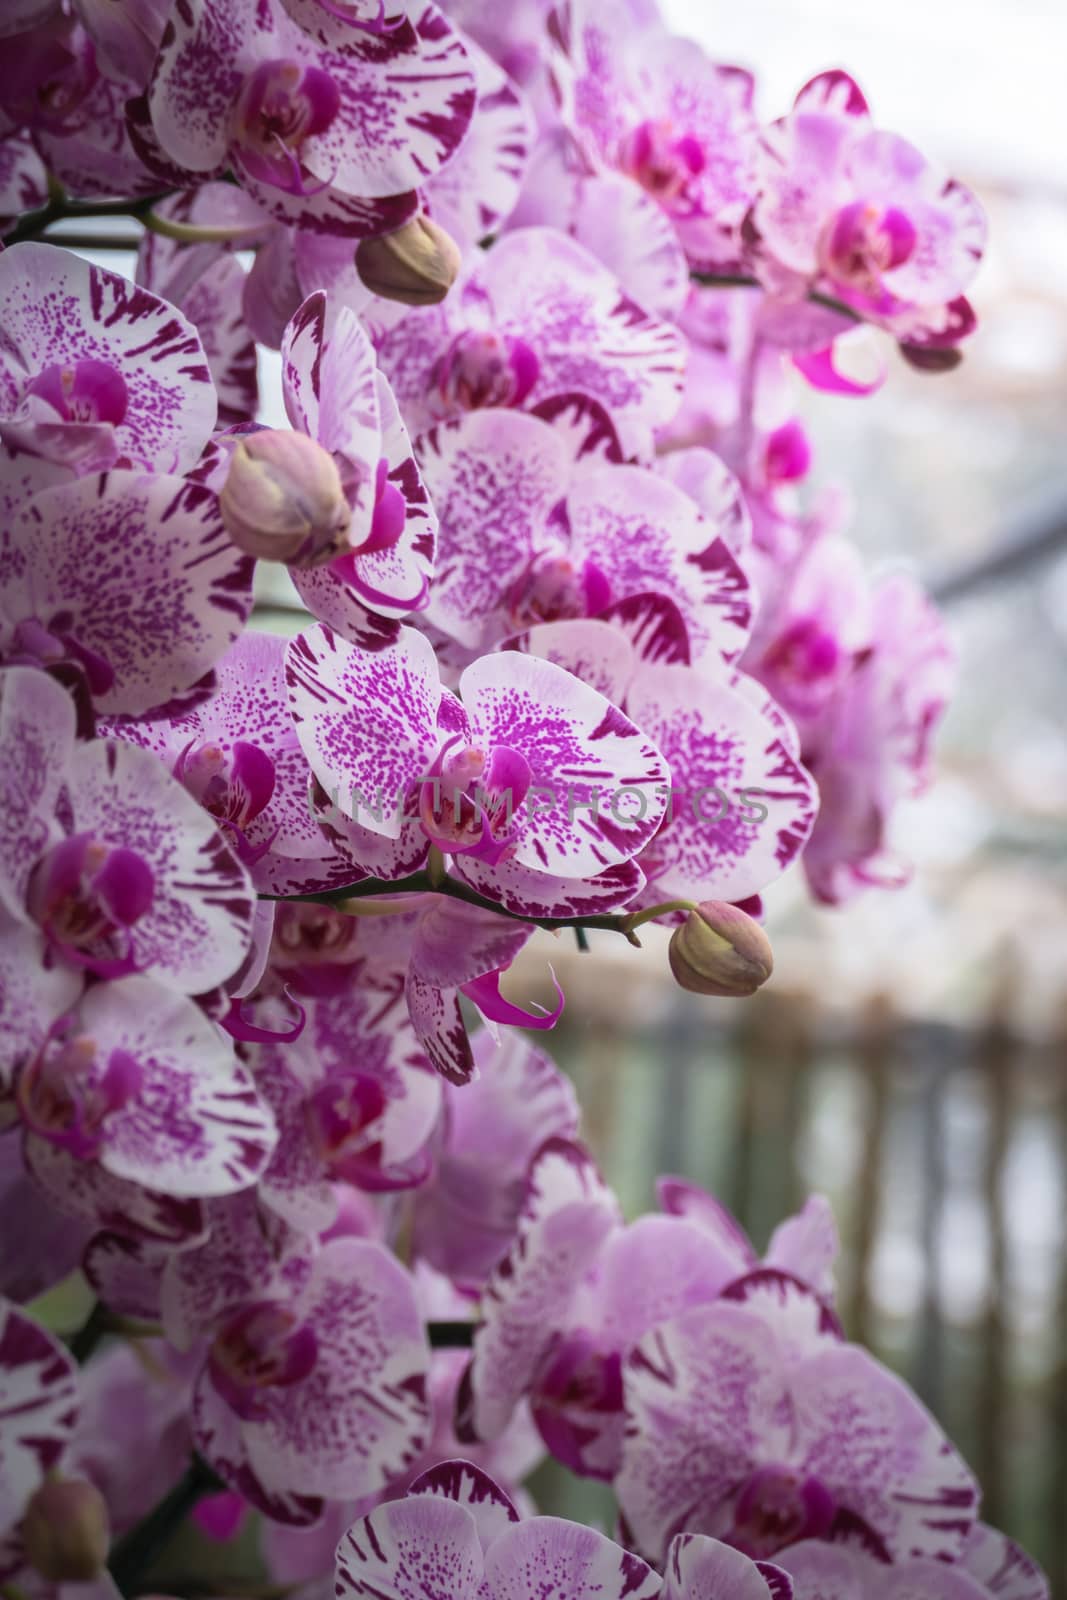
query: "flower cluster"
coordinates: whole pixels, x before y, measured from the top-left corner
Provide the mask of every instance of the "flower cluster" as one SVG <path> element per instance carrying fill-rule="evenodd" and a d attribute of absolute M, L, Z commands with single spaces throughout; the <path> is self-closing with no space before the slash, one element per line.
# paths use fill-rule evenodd
<path fill-rule="evenodd" d="M 563 1007 L 520 1006 L 501 981 L 536 929 L 670 927 L 672 972 L 697 993 L 750 994 L 771 972 L 760 894 L 798 860 L 822 901 L 901 876 L 889 843 L 894 803 L 923 782 L 952 660 L 937 614 L 909 578 L 870 585 L 835 519 L 804 496 L 811 455 L 788 383 L 862 392 L 837 358 L 861 323 L 924 369 L 950 367 L 974 319 L 963 294 L 983 248 L 978 203 L 902 139 L 877 129 L 853 80 L 824 73 L 780 120 L 760 123 L 750 76 L 668 33 L 649 0 L 482 5 L 471 0 L 16 0 L 0 20 L 0 211 L 9 228 L 0 264 L 0 1186 L 6 1218 L 0 1258 L 0 1581 L 50 1586 L 95 1578 L 107 1554 L 122 1592 L 139 1592 L 140 1519 L 187 1506 L 219 1538 L 253 1514 L 276 1583 L 333 1582 L 339 1594 L 734 1600 L 869 1596 L 1041 1600 L 1044 1580 L 1018 1549 L 978 1522 L 978 1487 L 942 1431 L 905 1387 L 844 1336 L 833 1305 L 834 1227 L 821 1199 L 781 1225 L 763 1260 L 709 1194 L 665 1178 L 660 1211 L 627 1224 L 582 1141 L 574 1094 L 550 1058 L 511 1027 L 550 1030 Z M 536 1513 L 521 1483 L 544 1452 L 616 1489 L 619 1539 Z M 60 247 L 52 224 L 107 214 L 144 222 L 133 283 Z M 78 1267 L 98 1300 L 72 1354 L 24 1307 Z M 288 574 L 299 630 L 290 639 L 254 626 L 253 581 L 261 562 Z M 258 422 L 257 347 L 279 350 L 286 428 Z"/>

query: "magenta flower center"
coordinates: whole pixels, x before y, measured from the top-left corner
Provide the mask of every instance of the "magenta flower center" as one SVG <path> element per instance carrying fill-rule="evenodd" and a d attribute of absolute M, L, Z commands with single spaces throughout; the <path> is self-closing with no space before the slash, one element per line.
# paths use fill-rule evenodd
<path fill-rule="evenodd" d="M 234 110 L 233 139 L 242 165 L 252 177 L 294 194 L 309 193 L 301 153 L 306 140 L 330 127 L 340 107 L 340 95 L 336 83 L 327 71 L 288 60 L 262 62 L 244 81 Z"/>
<path fill-rule="evenodd" d="M 510 622 L 516 630 L 542 623 L 595 616 L 611 602 L 610 584 L 602 569 L 593 560 L 575 561 L 565 549 L 559 548 L 539 553 L 534 557 L 509 593 L 507 602 Z"/>
<path fill-rule="evenodd" d="M 525 799 L 531 780 L 530 766 L 520 753 L 502 745 L 488 751 L 476 744 L 464 744 L 457 735 L 444 745 L 419 786 L 418 811 L 426 834 L 440 850 L 451 853 L 470 853 L 493 865 L 506 853 L 514 834 L 514 815 Z"/>
<path fill-rule="evenodd" d="M 917 233 L 913 223 L 906 213 L 893 206 L 884 208 L 862 201 L 856 201 L 840 209 L 827 225 L 820 247 L 820 263 L 824 271 L 839 284 L 864 292 L 878 293 L 881 275 L 903 265 L 914 252 L 917 242 Z"/>
<path fill-rule="evenodd" d="M 260 747 L 249 742 L 237 740 L 228 752 L 212 740 L 190 746 L 180 754 L 173 773 L 205 809 L 221 823 L 237 833 L 238 855 L 245 844 L 240 834 L 268 805 L 273 795 L 276 776 L 274 762 Z"/>
<path fill-rule="evenodd" d="M 755 1560 L 767 1558 L 800 1539 L 825 1537 L 833 1521 L 835 1508 L 833 1498 L 820 1479 L 786 1466 L 772 1465 L 757 1469 L 743 1487 L 735 1509 L 734 1526 L 724 1540 Z"/>
<path fill-rule="evenodd" d="M 17 1086 L 17 1100 L 23 1120 L 33 1132 L 82 1160 L 93 1159 L 102 1144 L 107 1119 L 138 1095 L 144 1074 L 136 1058 L 120 1048 L 112 1051 L 105 1064 L 100 1061 L 95 1040 L 86 1034 L 53 1037 L 20 1075 Z"/>
<path fill-rule="evenodd" d="M 274 1301 L 259 1301 L 244 1307 L 227 1321 L 214 1340 L 209 1357 L 209 1368 L 214 1385 L 233 1410 L 245 1420 L 254 1420 L 265 1413 L 263 1390 L 291 1387 L 309 1375 L 317 1362 L 318 1344 L 313 1329 L 300 1321 L 293 1309 Z"/>
<path fill-rule="evenodd" d="M 652 197 L 672 210 L 684 209 L 691 183 L 704 169 L 706 162 L 702 145 L 692 134 L 677 132 L 668 120 L 649 120 L 639 123 L 622 140 L 619 159 L 621 169 L 635 179 Z"/>
<path fill-rule="evenodd" d="M 27 897 L 27 909 L 64 958 L 102 977 L 117 977 L 135 970 L 131 930 L 153 904 L 155 886 L 152 868 L 137 852 L 97 840 L 87 833 L 70 837 L 49 851 L 32 871 Z"/>
<path fill-rule="evenodd" d="M 518 337 L 489 330 L 468 330 L 455 337 L 437 365 L 433 382 L 435 396 L 439 398 L 446 414 L 456 409 L 471 410 L 487 407 L 520 406 L 536 383 L 540 368 L 536 354 L 526 341 Z"/>
<path fill-rule="evenodd" d="M 765 667 L 774 674 L 780 696 L 788 701 L 790 688 L 796 692 L 809 691 L 832 679 L 838 670 L 841 660 L 841 649 L 836 637 L 814 618 L 801 618 L 783 632 L 766 656 Z"/>
<path fill-rule="evenodd" d="M 344 1180 L 348 1158 L 363 1156 L 374 1141 L 375 1134 L 368 1131 L 376 1125 L 386 1106 L 386 1097 L 381 1081 L 368 1074 L 354 1071 L 327 1081 L 314 1090 L 305 1103 L 305 1116 L 311 1137 L 322 1159 L 334 1177 Z"/>
<path fill-rule="evenodd" d="M 116 426 L 122 423 L 127 411 L 128 391 L 122 375 L 109 363 L 93 359 L 85 359 L 69 364 L 54 364 L 46 368 L 26 385 L 25 393 L 45 401 L 65 422 L 104 422 Z"/>

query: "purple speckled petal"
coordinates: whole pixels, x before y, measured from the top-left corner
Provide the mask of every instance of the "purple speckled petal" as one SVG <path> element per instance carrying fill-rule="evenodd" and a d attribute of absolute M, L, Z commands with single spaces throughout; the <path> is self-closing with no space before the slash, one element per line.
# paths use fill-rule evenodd
<path fill-rule="evenodd" d="M 66 778 L 67 763 L 74 748 L 75 710 L 71 698 L 49 675 L 31 668 L 12 667 L 0 673 L 0 906 L 6 906 L 13 916 L 24 920 L 26 887 L 34 864 L 60 834 L 55 821 L 56 802 Z"/>
<path fill-rule="evenodd" d="M 396 634 L 395 622 L 381 622 L 381 618 L 398 619 L 423 608 L 429 599 L 436 547 L 437 519 L 414 457 L 411 442 L 388 383 L 380 373 L 373 374 L 381 423 L 380 458 L 388 464 L 387 485 L 400 493 L 404 506 L 404 524 L 396 543 L 332 565 L 291 573 L 298 591 L 312 613 L 351 642 L 373 649 Z"/>
<path fill-rule="evenodd" d="M 698 1186 L 676 1177 L 662 1176 L 656 1180 L 656 1193 L 661 1209 L 669 1215 L 684 1218 L 700 1228 L 712 1241 L 718 1254 L 727 1256 L 734 1264 L 735 1276 L 756 1268 L 758 1258 L 746 1234 L 734 1217 L 716 1197 Z"/>
<path fill-rule="evenodd" d="M 255 342 L 243 316 L 243 298 L 247 274 L 241 263 L 220 244 L 180 245 L 160 234 L 145 232 L 138 253 L 137 282 L 167 299 L 189 318 L 201 338 L 218 397 L 220 427 L 253 420 L 258 404 Z M 235 206 L 229 216 L 215 200 L 214 191 L 232 186 L 211 184 L 158 206 L 158 213 L 183 223 L 197 222 L 202 214 L 218 212 L 222 226 L 228 226 L 242 219 Z M 249 202 L 257 230 L 263 232 L 264 220 Z"/>
<path fill-rule="evenodd" d="M 713 1302 L 736 1275 L 736 1265 L 731 1254 L 717 1248 L 711 1237 L 697 1226 L 681 1217 L 646 1215 L 614 1235 L 606 1244 L 599 1265 L 597 1304 L 598 1327 L 612 1347 L 623 1351 L 636 1344 L 655 1324 L 667 1320 L 691 1306 Z M 634 1295 L 634 1284 L 642 1284 L 640 1295 Z"/>
<path fill-rule="evenodd" d="M 684 303 L 688 289 L 688 265 L 673 224 L 657 202 L 628 177 L 605 171 L 591 173 L 569 134 L 561 129 L 556 135 L 546 134 L 538 141 L 513 221 L 514 226 L 546 225 L 562 228 L 615 274 L 625 291 L 639 304 L 658 315 L 674 319 Z"/>
<path fill-rule="evenodd" d="M 518 865 L 557 876 L 577 877 L 594 874 L 632 856 L 653 836 L 664 814 L 669 776 L 661 755 L 644 733 L 600 694 L 550 662 L 511 652 L 479 659 L 464 671 L 460 683 L 475 737 L 489 748 L 502 744 L 517 749 L 530 765 L 531 786 L 514 855 Z"/>
<path fill-rule="evenodd" d="M 360 531 L 365 520 L 368 532 L 373 509 L 374 473 L 381 451 L 381 431 L 374 350 L 354 314 L 342 305 L 327 325 L 327 296 L 319 291 L 306 299 L 288 325 L 282 343 L 282 389 L 287 414 L 293 427 L 308 433 L 330 452 L 342 451 L 361 475 L 353 511 Z"/>
<path fill-rule="evenodd" d="M 159 1321 L 161 1314 L 160 1297 L 162 1273 L 170 1251 L 147 1240 L 130 1239 L 114 1233 L 100 1232 L 90 1240 L 81 1264 L 87 1280 L 98 1297 L 116 1314 L 151 1321 Z"/>
<path fill-rule="evenodd" d="M 228 150 L 231 110 L 243 77 L 242 59 L 257 30 L 258 10 L 234 0 L 189 0 L 170 11 L 148 95 L 153 128 L 166 154 L 188 170 L 212 174 L 225 163 Z"/>
<path fill-rule="evenodd" d="M 28 1497 L 56 1464 L 71 1438 L 77 1417 L 77 1367 L 69 1355 L 51 1334 L 0 1298 L 0 1422 L 3 1434 L 3 1451 L 0 1460 L 0 1531 L 5 1532 L 22 1517 Z"/>
<path fill-rule="evenodd" d="M 774 1231 L 765 1258 L 767 1265 L 778 1268 L 809 1284 L 820 1297 L 832 1301 L 834 1293 L 833 1267 L 839 1248 L 839 1239 L 831 1206 L 823 1195 L 814 1195 L 809 1198 L 799 1213 L 785 1220 Z"/>
<path fill-rule="evenodd" d="M 822 1348 L 827 1341 L 840 1342 L 844 1334 L 835 1314 L 807 1283 L 778 1268 L 761 1264 L 728 1284 L 722 1291 L 723 1300 L 742 1305 L 762 1316 L 773 1327 L 783 1349 L 797 1357 Z"/>
<path fill-rule="evenodd" d="M 249 950 L 255 902 L 249 878 L 212 819 L 150 752 L 131 745 L 99 740 L 78 746 L 69 767 L 75 833 L 88 833 L 102 843 L 135 851 L 151 869 L 153 890 L 150 905 L 131 927 L 132 948 L 137 967 L 150 969 L 161 983 L 198 995 L 225 981 L 239 968 Z"/>
<path fill-rule="evenodd" d="M 716 526 L 705 519 L 687 494 L 659 475 L 637 467 L 609 467 L 580 476 L 567 498 L 575 558 L 593 559 L 606 575 L 614 599 L 653 590 L 672 598 L 685 620 L 694 659 L 708 653 L 734 659 L 747 643 L 753 610 L 748 582 Z"/>
<path fill-rule="evenodd" d="M 751 520 L 740 482 L 717 454 L 701 446 L 695 445 L 670 451 L 656 459 L 656 471 L 673 483 L 694 501 L 703 515 L 714 527 L 732 554 L 740 560 L 749 544 L 751 537 Z"/>
<path fill-rule="evenodd" d="M 480 276 L 495 310 L 497 327 L 526 339 L 537 352 L 541 372 L 528 400 L 531 405 L 550 395 L 580 392 L 600 401 L 616 421 L 639 431 L 662 426 L 672 417 L 680 402 L 685 361 L 683 341 L 677 330 L 644 311 L 624 292 L 612 274 L 578 243 L 550 229 L 526 228 L 507 234 L 488 252 Z"/>
<path fill-rule="evenodd" d="M 310 171 L 345 194 L 387 198 L 415 188 L 438 171 L 459 148 L 473 117 L 476 100 L 474 72 L 459 34 L 435 6 L 427 4 L 416 20 L 377 36 L 353 29 L 332 32 L 331 45 L 316 54 L 317 63 L 331 74 L 340 92 L 340 107 L 327 128 L 306 139 L 302 153 Z"/>
<path fill-rule="evenodd" d="M 6 225 L 15 221 L 24 212 L 33 210 L 44 205 L 47 199 L 47 172 L 27 130 L 0 139 L 0 219 Z"/>
<path fill-rule="evenodd" d="M 365 1239 L 333 1239 L 319 1254 L 301 1302 L 302 1312 L 317 1341 L 317 1361 L 306 1378 L 289 1390 L 264 1392 L 264 1419 L 244 1423 L 250 1465 L 265 1484 L 276 1489 L 295 1489 L 342 1500 L 376 1492 L 411 1466 L 425 1445 L 430 1421 L 425 1391 L 429 1352 L 411 1278 L 386 1248 Z"/>
<path fill-rule="evenodd" d="M 996 1600 L 1049 1600 L 1048 1580 L 1035 1562 L 1016 1544 L 999 1531 L 983 1523 L 976 1523 L 968 1536 L 960 1562 L 961 1567 L 976 1578 Z"/>
<path fill-rule="evenodd" d="M 486 910 L 441 896 L 427 897 L 426 906 L 416 925 L 411 947 L 411 962 L 424 980 L 442 987 L 461 985 L 487 973 L 507 967 L 530 937 L 532 929 Z"/>
<path fill-rule="evenodd" d="M 576 466 L 594 465 L 598 463 L 620 463 L 628 459 L 611 416 L 599 401 L 580 393 L 563 394 L 547 397 L 530 407 L 530 414 L 548 423 L 564 442 L 569 460 Z"/>
<path fill-rule="evenodd" d="M 426 183 L 431 215 L 465 251 L 496 231 L 515 208 L 534 137 L 533 117 L 526 98 L 504 71 L 477 46 L 467 39 L 464 43 L 477 88 L 477 106 L 468 132 L 454 158 Z"/>
<path fill-rule="evenodd" d="M 233 547 L 222 525 L 214 493 L 174 478 L 119 471 L 45 490 L 24 505 L 5 541 L 14 570 L 0 602 L 0 614 L 13 624 L 30 618 L 105 664 L 115 676 L 111 687 L 95 696 L 100 711 L 139 716 L 195 687 L 240 631 L 251 607 L 251 562 Z"/>
<path fill-rule="evenodd" d="M 219 1395 L 205 1368 L 198 1379 L 194 1389 L 191 1416 L 193 1435 L 197 1450 L 229 1485 L 273 1521 L 299 1527 L 311 1525 L 318 1521 L 324 1509 L 322 1499 L 294 1490 L 278 1490 L 263 1483 L 250 1464 L 241 1421 Z"/>
<path fill-rule="evenodd" d="M 464 1506 L 473 1517 L 483 1551 L 512 1524 L 519 1522 L 519 1514 L 512 1502 L 487 1472 L 469 1461 L 458 1459 L 440 1463 L 422 1474 L 413 1482 L 408 1492 L 413 1496 L 424 1495 L 440 1497 Z"/>
<path fill-rule="evenodd" d="M 29 1303 L 58 1284 L 78 1267 L 91 1231 L 86 1226 L 73 1225 L 70 1216 L 56 1208 L 25 1168 L 21 1139 L 11 1130 L 0 1138 L 0 1207 L 5 1217 L 19 1218 L 19 1227 L 6 1227 L 0 1234 L 0 1295 L 19 1303 Z"/>
<path fill-rule="evenodd" d="M 976 1517 L 978 1490 L 975 1480 L 936 1422 L 903 1383 L 857 1346 L 835 1345 L 803 1362 L 792 1384 L 798 1460 L 807 1471 L 820 1477 L 840 1505 L 861 1518 L 878 1533 L 894 1560 L 923 1556 L 943 1561 L 957 1561 Z"/>
<path fill-rule="evenodd" d="M 166 1195 L 116 1177 L 97 1162 L 83 1161 L 59 1146 L 30 1134 L 23 1145 L 27 1167 L 54 1205 L 76 1219 L 125 1236 L 183 1246 L 202 1235 L 203 1209 L 199 1200 Z"/>
<path fill-rule="evenodd" d="M 652 1330 L 634 1350 L 623 1373 L 628 1417 L 622 1465 L 615 1481 L 616 1494 L 637 1545 L 653 1559 L 661 1559 L 673 1534 L 682 1527 L 698 1530 L 762 1460 L 786 1460 L 791 1440 L 787 1385 L 774 1333 L 759 1316 L 741 1307 L 721 1302 L 691 1309 Z"/>
<path fill-rule="evenodd" d="M 592 915 L 621 908 L 634 900 L 644 886 L 644 875 L 633 860 L 620 862 L 589 878 L 563 878 L 525 867 L 515 860 L 502 861 L 491 867 L 471 857 L 457 858 L 457 872 L 475 889 L 493 899 L 515 915 L 542 918 Z"/>
<path fill-rule="evenodd" d="M 718 1541 L 701 1535 L 681 1534 L 672 1539 L 667 1555 L 662 1600 L 794 1600 L 794 1589 L 786 1573 L 778 1569 L 773 1587 L 761 1567 L 740 1552 Z"/>
<path fill-rule="evenodd" d="M 395 644 L 373 654 L 354 648 L 320 626 L 302 634 L 288 647 L 286 673 L 291 709 L 301 745 L 318 780 L 344 811 L 368 830 L 396 840 L 402 835 L 402 806 L 410 785 L 423 776 L 437 744 L 437 718 L 441 692 L 433 649 L 422 635 L 404 628 Z M 379 793 L 382 799 L 380 818 L 374 813 Z"/>
<path fill-rule="evenodd" d="M 273 1118 L 258 1096 L 248 1072 L 235 1059 L 231 1044 L 193 1003 L 137 976 L 91 988 L 79 1008 L 80 1028 L 94 1040 L 101 1056 L 124 1051 L 136 1064 L 141 1076 L 135 1094 L 104 1119 L 98 1160 L 113 1176 L 178 1197 L 202 1197 L 233 1192 L 254 1183 L 265 1167 L 276 1138 Z"/>
<path fill-rule="evenodd" d="M 421 1495 L 385 1503 L 349 1530 L 337 1548 L 336 1596 L 363 1596 L 367 1600 L 474 1600 L 479 1593 L 483 1567 L 482 1550 L 473 1516 L 465 1506 L 444 1497 Z"/>
<path fill-rule="evenodd" d="M 113 82 L 101 75 L 78 108 L 78 131 L 62 137 L 42 128 L 36 133 L 38 147 L 52 176 L 71 194 L 85 198 L 121 195 L 135 198 L 159 192 L 159 180 L 140 157 L 130 135 L 124 113 L 130 90 L 129 84 Z"/>
<path fill-rule="evenodd" d="M 662 1585 L 659 1575 L 639 1559 L 593 1528 L 555 1517 L 537 1516 L 507 1529 L 487 1551 L 485 1561 L 487 1586 L 495 1600 L 527 1600 L 534 1594 L 541 1600 L 631 1600 L 653 1600 Z"/>
<path fill-rule="evenodd" d="M 127 391 L 127 409 L 114 434 L 120 458 L 162 472 L 182 472 L 194 464 L 216 421 L 216 399 L 202 344 L 191 323 L 170 305 L 119 276 L 51 245 L 29 241 L 6 250 L 0 260 L 0 297 L 5 309 L 6 346 L 1 362 L 6 372 L 5 388 L 19 394 L 27 381 L 49 367 L 94 359 L 106 364 L 121 376 Z"/>
<path fill-rule="evenodd" d="M 793 1584 L 794 1600 L 884 1600 L 883 1580 L 890 1570 L 861 1551 L 842 1545 L 811 1539 L 794 1544 L 775 1556 L 776 1563 L 789 1574 Z M 924 1586 L 920 1592 L 924 1597 L 937 1594 Z"/>
<path fill-rule="evenodd" d="M 288 227 L 328 238 L 347 240 L 350 255 L 353 249 L 351 241 L 393 231 L 412 218 L 419 211 L 419 196 L 415 190 L 374 198 L 351 195 L 331 185 L 314 189 L 309 193 L 297 194 L 260 180 L 245 171 L 241 176 L 244 187 L 270 217 Z"/>
<path fill-rule="evenodd" d="M 476 1335 L 470 1373 L 471 1406 L 468 1424 L 473 1437 L 484 1440 L 499 1437 L 529 1387 L 553 1332 L 562 1322 L 583 1275 L 618 1221 L 618 1206 L 584 1148 L 563 1138 L 549 1138 L 529 1171 L 526 1199 L 515 1244 L 490 1275 L 482 1302 L 483 1322 Z"/>
<path fill-rule="evenodd" d="M 518 1034 L 507 1034 L 498 1047 L 485 1030 L 473 1042 L 473 1056 L 480 1070 L 476 1080 L 460 1090 L 446 1090 L 447 1121 L 445 1143 L 438 1152 L 434 1183 L 416 1198 L 415 1237 L 417 1254 L 452 1279 L 479 1287 L 510 1245 L 520 1216 L 522 1179 L 533 1154 L 548 1137 L 575 1137 L 578 1125 L 578 1108 L 573 1089 L 549 1057 Z"/>
<path fill-rule="evenodd" d="M 465 1024 L 459 1004 L 459 990 L 454 986 L 443 987 L 427 982 L 413 969 L 409 969 L 405 982 L 405 997 L 410 1019 L 421 1047 L 438 1074 L 454 1086 L 465 1086 L 476 1072 Z"/>
<path fill-rule="evenodd" d="M 672 819 L 642 857 L 641 864 L 658 895 L 738 900 L 762 889 L 790 864 L 809 835 L 817 806 L 813 780 L 783 745 L 777 729 L 727 681 L 717 682 L 693 669 L 669 666 L 645 668 L 634 681 L 627 703 L 633 717 L 662 748 L 676 793 Z"/>
<path fill-rule="evenodd" d="M 437 427 L 416 442 L 423 477 L 439 518 L 437 566 L 427 618 L 459 641 L 473 647 L 488 644 L 510 630 L 500 617 L 509 588 L 535 550 L 546 541 L 545 526 L 549 513 L 565 493 L 570 468 L 564 443 L 545 423 L 509 410 L 485 409 Z"/>
<path fill-rule="evenodd" d="M 315 1243 L 260 1207 L 255 1189 L 250 1188 L 205 1206 L 210 1232 L 195 1248 L 169 1255 L 164 1270 L 161 1295 L 161 1314 L 167 1338 L 181 1350 L 191 1349 L 198 1339 L 213 1332 L 225 1315 L 251 1300 L 275 1293 L 288 1297 L 308 1276 Z"/>
<path fill-rule="evenodd" d="M 622 704 L 637 664 L 634 648 L 623 630 L 598 619 L 570 619 L 562 621 L 540 624 L 506 641 L 505 647 L 552 662 L 569 672 L 616 704 Z"/>

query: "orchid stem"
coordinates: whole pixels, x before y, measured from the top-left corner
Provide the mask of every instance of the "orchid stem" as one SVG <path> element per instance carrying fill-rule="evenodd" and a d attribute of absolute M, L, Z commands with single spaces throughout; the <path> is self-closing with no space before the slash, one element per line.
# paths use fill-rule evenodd
<path fill-rule="evenodd" d="M 716 274 L 697 271 L 690 271 L 690 281 L 702 286 L 717 288 L 739 287 L 750 288 L 764 288 L 758 279 L 750 275 L 742 274 Z M 862 321 L 860 314 L 846 304 L 832 297 L 815 290 L 810 290 L 805 298 L 810 302 L 856 322 Z"/>
<path fill-rule="evenodd" d="M 611 913 L 555 918 L 534 917 L 511 912 L 497 902 L 479 894 L 454 878 L 446 877 L 439 883 L 434 883 L 428 870 L 392 882 L 368 878 L 348 887 L 317 894 L 283 895 L 260 894 L 259 899 L 330 905 L 345 911 L 348 900 L 408 894 L 435 893 L 464 902 L 506 918 L 552 931 L 566 927 L 607 929 L 622 934 L 633 946 L 640 947 L 640 942 L 633 931 L 631 914 Z"/>
<path fill-rule="evenodd" d="M 69 200 L 61 189 L 54 188 L 46 204 L 23 217 L 3 238 L 4 247 L 8 247 L 26 240 L 40 239 L 53 224 L 67 219 L 84 220 L 108 217 L 126 217 L 143 223 L 155 207 L 175 191 L 164 191 L 135 200 L 129 198 L 92 202 Z M 61 236 L 52 242 L 64 243 Z"/>
<path fill-rule="evenodd" d="M 216 1492 L 225 1486 L 212 1469 L 195 1454 L 183 1477 L 147 1516 L 114 1545 L 109 1562 L 110 1573 L 121 1594 L 127 1596 L 137 1593 L 144 1577 L 198 1501 L 209 1493 Z"/>

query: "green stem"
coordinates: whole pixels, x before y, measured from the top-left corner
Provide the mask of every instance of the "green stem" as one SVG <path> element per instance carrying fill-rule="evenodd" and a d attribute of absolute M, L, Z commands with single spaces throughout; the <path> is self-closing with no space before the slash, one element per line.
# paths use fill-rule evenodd
<path fill-rule="evenodd" d="M 607 913 L 554 918 L 526 916 L 509 911 L 497 902 L 476 892 L 455 878 L 445 877 L 438 882 L 428 869 L 394 881 L 366 879 L 348 887 L 319 893 L 286 896 L 261 893 L 258 898 L 273 901 L 323 904 L 352 915 L 368 914 L 371 910 L 351 903 L 364 899 L 436 893 L 491 912 L 506 918 L 552 931 L 566 927 L 582 930 L 603 929 L 622 934 L 633 946 L 641 947 L 635 929 L 660 916 L 676 911 L 690 911 L 696 908 L 693 901 L 680 899 L 658 904 L 636 913 Z"/>
<path fill-rule="evenodd" d="M 604 914 L 550 918 L 525 916 L 509 911 L 497 902 L 481 895 L 456 879 L 447 877 L 437 884 L 433 881 L 429 872 L 425 870 L 391 882 L 374 879 L 363 880 L 349 887 L 317 894 L 286 896 L 260 894 L 261 899 L 314 903 L 332 906 L 344 912 L 348 910 L 347 902 L 360 899 L 405 894 L 438 893 L 516 921 L 553 931 L 564 927 L 603 928 L 623 934 L 631 944 L 640 945 L 629 926 L 630 918 L 624 914 Z M 351 914 L 360 914 L 355 908 Z"/>
<path fill-rule="evenodd" d="M 79 1364 L 84 1364 L 94 1352 L 103 1337 L 110 1331 L 110 1316 L 105 1306 L 98 1299 L 94 1304 L 84 1324 L 69 1338 L 69 1347 L 71 1354 Z"/>
<path fill-rule="evenodd" d="M 109 1561 L 110 1573 L 121 1594 L 125 1596 L 136 1594 L 146 1575 L 193 1508 L 202 1497 L 224 1486 L 212 1469 L 198 1456 L 194 1456 L 183 1477 L 143 1520 L 114 1544 Z"/>
<path fill-rule="evenodd" d="M 24 240 L 39 239 L 53 223 L 70 219 L 85 220 L 109 217 L 126 217 L 143 222 L 156 205 L 170 196 L 174 191 L 164 191 L 136 200 L 127 198 L 93 202 L 70 200 L 57 188 L 44 206 L 26 214 L 3 238 L 4 247 L 9 247 Z"/>
<path fill-rule="evenodd" d="M 721 288 L 732 287 L 761 288 L 765 287 L 755 277 L 745 274 L 715 274 L 696 271 L 690 271 L 690 280 L 702 286 Z M 843 302 L 819 291 L 812 290 L 808 292 L 805 298 L 810 302 L 858 323 L 863 320 L 860 314 Z"/>

